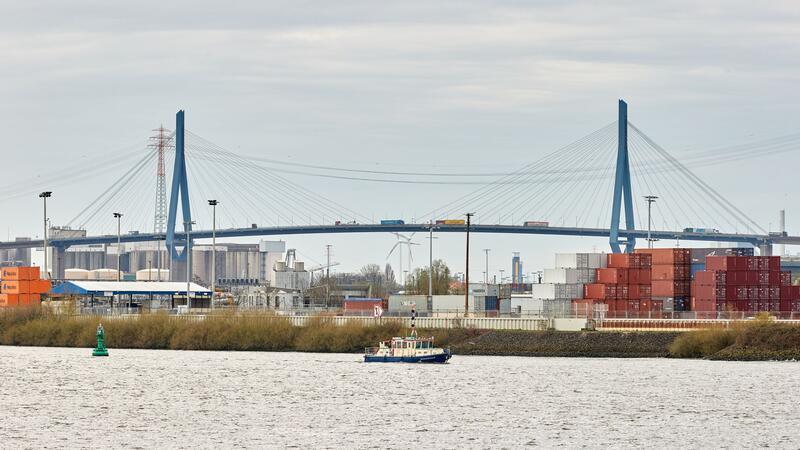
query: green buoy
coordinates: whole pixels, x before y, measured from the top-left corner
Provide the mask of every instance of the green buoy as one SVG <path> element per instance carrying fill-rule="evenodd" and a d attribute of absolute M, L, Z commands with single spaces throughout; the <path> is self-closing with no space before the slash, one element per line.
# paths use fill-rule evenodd
<path fill-rule="evenodd" d="M 97 346 L 93 349 L 92 356 L 108 356 L 109 354 L 104 344 L 104 329 L 102 325 L 103 324 L 99 324 L 96 334 L 97 338 Z"/>

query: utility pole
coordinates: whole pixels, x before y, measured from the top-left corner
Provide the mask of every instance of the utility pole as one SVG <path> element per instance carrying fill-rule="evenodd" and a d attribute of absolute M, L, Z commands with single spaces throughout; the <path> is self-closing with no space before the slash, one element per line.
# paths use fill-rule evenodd
<path fill-rule="evenodd" d="M 121 218 L 123 214 L 116 212 L 112 214 L 117 220 L 118 224 L 117 237 L 118 237 L 117 242 L 117 282 L 121 281 Z"/>
<path fill-rule="evenodd" d="M 327 243 L 326 248 L 326 308 L 330 308 L 330 263 L 331 249 L 332 245 Z"/>
<path fill-rule="evenodd" d="M 490 249 L 486 248 L 482 250 L 485 252 L 485 269 L 484 284 L 488 285 L 488 271 L 489 255 Z"/>
<path fill-rule="evenodd" d="M 216 212 L 216 208 L 218 201 L 214 199 L 208 200 L 208 204 L 212 207 L 212 259 L 211 282 L 211 289 L 212 293 L 211 296 L 210 307 L 213 313 L 215 292 L 216 278 Z"/>
<path fill-rule="evenodd" d="M 47 249 L 48 245 L 47 238 L 47 211 L 46 206 L 47 198 L 51 198 L 52 192 L 50 191 L 46 191 L 39 194 L 39 197 L 43 199 L 44 214 L 43 225 L 44 230 L 43 239 L 44 261 L 44 278 L 49 280 L 49 273 L 47 267 Z"/>
<path fill-rule="evenodd" d="M 648 232 L 647 234 L 648 248 L 653 248 L 653 241 L 654 241 L 651 237 L 651 212 L 652 204 L 659 198 L 656 196 L 648 195 L 644 197 L 648 204 Z"/>
<path fill-rule="evenodd" d="M 193 225 L 197 222 L 193 221 L 184 222 L 186 234 L 186 245 L 185 249 L 187 257 L 186 259 L 187 267 L 186 280 L 187 284 L 186 295 L 186 299 L 187 313 L 191 308 L 191 304 L 190 300 L 191 288 L 192 260 L 192 256 L 190 236 L 191 225 Z"/>
<path fill-rule="evenodd" d="M 464 317 L 468 317 L 469 284 L 469 238 L 470 232 L 471 218 L 475 213 L 466 213 L 466 259 L 465 282 L 465 310 Z"/>
<path fill-rule="evenodd" d="M 433 221 L 431 221 L 429 229 L 429 272 L 428 295 L 428 310 L 430 311 L 432 307 L 433 285 L 433 267 L 432 262 L 433 240 Z"/>

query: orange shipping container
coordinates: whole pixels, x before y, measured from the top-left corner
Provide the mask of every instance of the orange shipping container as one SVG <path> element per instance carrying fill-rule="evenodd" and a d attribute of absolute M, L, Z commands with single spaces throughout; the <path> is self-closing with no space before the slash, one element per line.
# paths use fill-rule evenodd
<path fill-rule="evenodd" d="M 19 294 L 0 294 L 0 307 L 11 307 L 19 305 Z"/>
<path fill-rule="evenodd" d="M 40 271 L 39 267 L 19 267 L 12 266 L 8 267 L 3 267 L 0 271 L 0 279 L 4 280 L 13 281 L 26 280 L 24 281 L 37 280 L 40 278 Z"/>
<path fill-rule="evenodd" d="M 19 305 L 21 306 L 36 305 L 40 304 L 40 294 L 19 294 Z"/>
<path fill-rule="evenodd" d="M 652 261 L 651 255 L 639 253 L 622 253 L 614 254 L 612 253 L 607 255 L 607 266 L 610 268 L 650 268 Z"/>
<path fill-rule="evenodd" d="M 690 270 L 690 266 L 682 265 L 683 266 L 669 265 L 655 264 L 652 266 L 651 277 L 653 281 L 664 281 L 673 280 L 680 281 L 684 280 L 688 281 L 691 275 Z"/>
<path fill-rule="evenodd" d="M 26 294 L 30 292 L 30 281 L 15 281 L 3 280 L 0 284 L 0 293 L 7 294 Z"/>
<path fill-rule="evenodd" d="M 652 255 L 652 265 L 691 265 L 691 249 L 683 248 L 661 248 L 659 249 L 636 249 L 634 253 L 643 254 L 648 254 Z"/>
<path fill-rule="evenodd" d="M 52 283 L 48 280 L 36 280 L 30 282 L 30 287 L 29 292 L 32 294 L 45 294 L 49 293 L 52 288 Z"/>

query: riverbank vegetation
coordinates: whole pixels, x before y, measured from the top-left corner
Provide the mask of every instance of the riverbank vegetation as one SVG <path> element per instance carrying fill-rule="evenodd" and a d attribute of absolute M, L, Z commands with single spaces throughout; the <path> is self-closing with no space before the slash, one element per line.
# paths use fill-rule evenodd
<path fill-rule="evenodd" d="M 773 320 L 767 315 L 761 315 L 754 320 L 737 322 L 727 329 L 714 329 L 695 331 L 684 333 L 678 336 L 669 348 L 671 357 L 686 358 L 703 358 L 717 360 L 735 360 L 744 361 L 767 360 L 800 360 L 800 326 L 778 323 Z"/>
<path fill-rule="evenodd" d="M 326 317 L 312 317 L 306 326 L 294 326 L 287 318 L 267 313 L 218 314 L 201 319 L 160 314 L 145 314 L 128 318 L 112 318 L 72 315 L 56 315 L 43 308 L 15 308 L 0 311 L 0 345 L 83 347 L 94 347 L 96 325 L 102 321 L 106 332 L 106 345 L 111 348 L 248 351 L 360 352 L 382 340 L 409 333 L 399 322 L 387 320 L 380 324 L 368 325 L 355 320 L 339 327 Z M 775 323 L 765 317 L 753 321 L 738 323 L 727 329 L 714 329 L 689 332 L 580 332 L 489 330 L 464 328 L 420 330 L 420 335 L 434 336 L 437 346 L 450 348 L 454 354 L 469 355 L 594 357 L 664 357 L 742 360 L 800 359 L 800 327 Z"/>

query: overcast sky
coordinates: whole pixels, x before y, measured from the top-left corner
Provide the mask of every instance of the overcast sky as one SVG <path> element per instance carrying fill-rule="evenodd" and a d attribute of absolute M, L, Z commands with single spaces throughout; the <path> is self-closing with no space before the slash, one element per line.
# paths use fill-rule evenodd
<path fill-rule="evenodd" d="M 44 1 L 0 1 L 0 127 L 2 162 L 0 226 L 6 236 L 40 236 L 41 211 L 36 192 L 48 188 L 54 191 L 49 214 L 54 224 L 66 223 L 122 173 L 117 166 L 82 177 L 74 164 L 108 159 L 141 143 L 161 124 L 173 128 L 175 110 L 186 109 L 188 129 L 239 154 L 302 163 L 402 171 L 431 170 L 442 172 L 511 171 L 616 120 L 617 98 L 629 101 L 631 121 L 670 151 L 680 154 L 794 133 L 799 126 L 800 3 L 795 1 L 525 2 L 438 1 L 371 2 L 243 1 L 222 3 L 195 0 L 166 2 Z M 764 227 L 776 228 L 777 210 L 786 207 L 790 232 L 798 232 L 795 208 L 797 151 L 695 169 L 697 173 Z M 463 185 L 409 185 L 338 180 L 292 174 L 292 181 L 372 218 L 412 217 L 475 188 Z M 510 269 L 511 251 L 520 251 L 529 271 L 552 263 L 552 252 L 607 249 L 605 240 L 535 237 L 501 237 L 476 236 L 475 255 L 483 271 L 482 248 L 491 248 L 490 273 Z M 323 261 L 324 244 L 332 243 L 341 270 L 353 270 L 368 262 L 384 263 L 395 238 L 390 235 L 288 237 L 289 244 L 310 260 Z M 461 236 L 438 239 L 435 251 L 457 271 L 463 270 Z M 146 222 L 153 214 L 150 206 L 145 212 L 129 212 L 131 223 Z M 246 225 L 246 218 L 222 217 L 223 224 Z M 420 247 L 414 251 L 420 265 L 428 256 Z M 153 198 L 154 181 L 141 191 Z M 93 233 L 110 231 L 110 219 Z"/>

